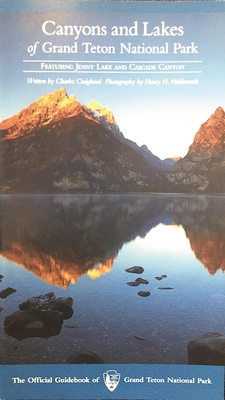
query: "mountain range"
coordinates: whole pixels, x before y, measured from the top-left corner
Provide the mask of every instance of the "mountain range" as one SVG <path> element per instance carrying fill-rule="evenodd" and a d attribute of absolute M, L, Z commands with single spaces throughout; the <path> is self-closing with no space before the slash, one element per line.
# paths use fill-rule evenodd
<path fill-rule="evenodd" d="M 86 106 L 81 104 L 74 96 L 68 96 L 65 89 L 61 89 L 42 97 L 12 117 L 7 119 L 0 124 L 1 146 L 1 193 L 113 193 L 152 192 L 225 193 L 225 114 L 222 108 L 218 107 L 214 114 L 201 126 L 194 139 L 186 156 L 175 163 L 173 159 L 161 160 L 156 156 L 144 145 L 140 147 L 130 140 L 125 138 L 114 118 L 113 112 L 102 106 L 97 101 L 93 100 Z"/>

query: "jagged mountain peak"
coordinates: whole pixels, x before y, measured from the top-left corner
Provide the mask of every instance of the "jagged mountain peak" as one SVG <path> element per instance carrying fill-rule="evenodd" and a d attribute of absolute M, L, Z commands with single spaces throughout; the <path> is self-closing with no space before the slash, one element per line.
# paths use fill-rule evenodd
<path fill-rule="evenodd" d="M 222 107 L 220 105 L 215 111 L 205 123 L 206 124 L 202 124 L 209 127 L 218 123 L 219 120 L 223 120 L 225 117 L 225 113 Z"/>
<path fill-rule="evenodd" d="M 40 106 L 45 105 L 47 105 L 50 109 L 54 109 L 58 108 L 59 109 L 66 108 L 71 106 L 75 107 L 78 105 L 80 105 L 79 101 L 77 101 L 76 97 L 73 95 L 68 96 L 67 92 L 65 88 L 61 88 L 61 89 L 55 91 L 55 92 L 47 94 L 42 97 L 36 102 L 35 103 Z"/>
<path fill-rule="evenodd" d="M 218 115 L 219 116 L 224 115 L 225 117 L 225 114 L 224 109 L 220 106 L 218 107 L 217 108 L 214 113 L 213 115 L 217 116 Z"/>
<path fill-rule="evenodd" d="M 95 112 L 96 110 L 100 117 L 104 117 L 107 123 L 112 124 L 118 125 L 117 124 L 114 117 L 113 112 L 106 107 L 101 105 L 101 103 L 94 100 L 94 99 L 92 100 L 91 100 L 87 106 L 90 109 Z"/>
<path fill-rule="evenodd" d="M 220 151 L 222 150 L 221 146 L 223 142 L 222 138 L 225 134 L 225 113 L 222 107 L 218 107 L 215 111 L 206 122 L 202 124 L 199 130 L 196 134 L 193 142 L 189 149 L 191 152 L 196 151 L 200 152 L 211 151 Z"/>
<path fill-rule="evenodd" d="M 86 110 L 86 107 L 81 105 L 74 95 L 68 96 L 65 88 L 63 88 L 45 95 L 32 103 L 27 107 L 14 116 L 3 121 L 0 125 L 0 130 L 5 131 L 7 130 L 7 134 L 4 139 L 14 139 L 31 133 L 33 129 L 36 129 L 55 121 L 61 119 L 76 115 L 85 110 Z"/>

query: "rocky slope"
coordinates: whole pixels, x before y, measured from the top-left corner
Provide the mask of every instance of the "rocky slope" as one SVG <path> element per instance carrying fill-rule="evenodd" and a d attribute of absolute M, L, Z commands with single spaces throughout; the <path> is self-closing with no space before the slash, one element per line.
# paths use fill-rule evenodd
<path fill-rule="evenodd" d="M 162 173 L 145 161 L 142 156 L 113 134 L 108 127 L 102 124 L 89 108 L 80 104 L 73 95 L 69 97 L 64 88 L 51 94 L 44 96 L 16 115 L 4 121 L 0 125 L 3 154 L 2 164 L 3 174 L 2 192 L 44 193 L 59 192 L 90 192 L 103 193 L 113 192 L 117 193 L 124 192 L 162 191 L 164 177 Z"/>
<path fill-rule="evenodd" d="M 214 113 L 200 128 L 196 134 L 193 142 L 186 156 L 178 162 L 167 176 L 168 180 L 175 185 L 175 191 L 184 192 L 190 192 L 225 193 L 225 111 L 219 106 Z"/>

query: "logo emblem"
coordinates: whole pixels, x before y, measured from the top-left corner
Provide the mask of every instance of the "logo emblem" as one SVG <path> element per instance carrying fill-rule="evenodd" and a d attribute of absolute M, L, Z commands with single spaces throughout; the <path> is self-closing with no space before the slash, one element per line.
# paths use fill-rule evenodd
<path fill-rule="evenodd" d="M 104 382 L 107 388 L 112 392 L 115 390 L 118 385 L 120 381 L 120 373 L 119 373 L 115 370 L 108 370 L 107 372 L 103 373 L 103 376 Z"/>

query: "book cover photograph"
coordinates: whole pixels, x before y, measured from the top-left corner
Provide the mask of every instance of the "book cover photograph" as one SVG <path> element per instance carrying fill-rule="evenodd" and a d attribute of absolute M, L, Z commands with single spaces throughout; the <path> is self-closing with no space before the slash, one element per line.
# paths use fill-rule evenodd
<path fill-rule="evenodd" d="M 0 253 L 0 400 L 130 400 L 224 400 L 225 332 L 225 3 L 218 1 L 190 1 L 186 2 L 43 0 L 12 1 L 0 0 L 0 197 L 1 202 L 0 223 L 1 230 Z"/>

